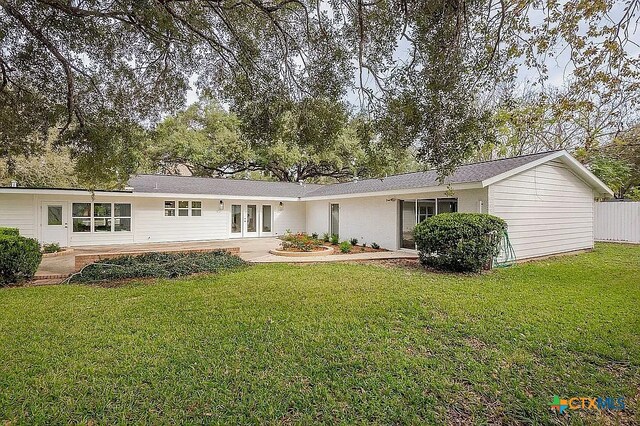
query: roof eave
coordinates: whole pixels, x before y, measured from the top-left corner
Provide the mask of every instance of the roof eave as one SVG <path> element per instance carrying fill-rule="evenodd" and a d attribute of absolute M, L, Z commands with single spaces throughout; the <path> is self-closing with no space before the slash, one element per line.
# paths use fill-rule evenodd
<path fill-rule="evenodd" d="M 56 188 L 30 188 L 11 187 L 7 188 L 0 188 L 0 193 L 7 194 L 13 194 L 46 195 L 79 195 L 83 196 L 87 195 L 106 196 L 116 196 L 127 197 L 135 195 L 130 191 L 109 191 L 99 190 L 93 191 L 84 189 L 68 188 L 70 189 Z"/>
<path fill-rule="evenodd" d="M 141 192 L 134 192 L 134 196 L 142 198 L 166 198 L 170 199 L 189 198 L 213 199 L 232 200 L 247 200 L 270 201 L 299 201 L 300 197 L 267 196 L 256 196 L 213 194 L 176 193 L 163 193 Z"/>
<path fill-rule="evenodd" d="M 410 194 L 421 193 L 440 192 L 450 190 L 454 190 L 477 189 L 482 188 L 481 182 L 477 182 L 461 183 L 457 184 L 410 188 L 381 191 L 366 192 L 343 194 L 330 195 L 312 196 L 305 196 L 301 197 L 301 201 L 314 201 L 340 199 L 355 198 L 378 196 L 396 196 Z"/>

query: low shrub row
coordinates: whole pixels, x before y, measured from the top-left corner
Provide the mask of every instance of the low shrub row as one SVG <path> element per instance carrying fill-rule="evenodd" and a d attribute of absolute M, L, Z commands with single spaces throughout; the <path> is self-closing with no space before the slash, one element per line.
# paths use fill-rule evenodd
<path fill-rule="evenodd" d="M 211 251 L 213 252 L 169 253 L 147 253 L 136 256 L 125 256 L 101 261 L 88 265 L 79 273 L 72 276 L 70 282 L 86 283 L 134 278 L 172 278 L 205 272 L 214 273 L 239 268 L 245 266 L 246 262 L 236 256 L 224 251 Z"/>
<path fill-rule="evenodd" d="M 31 279 L 34 275 L 39 265 L 42 258 L 42 254 L 40 250 L 40 246 L 37 240 L 20 236 L 18 229 L 12 228 L 0 228 L 0 286 L 5 286 L 11 284 L 18 284 Z"/>

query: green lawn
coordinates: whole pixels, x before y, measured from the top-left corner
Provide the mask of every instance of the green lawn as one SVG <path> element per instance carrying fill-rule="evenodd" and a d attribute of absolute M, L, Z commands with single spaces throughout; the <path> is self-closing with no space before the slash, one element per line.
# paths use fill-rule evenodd
<path fill-rule="evenodd" d="M 640 356 L 640 247 L 600 244 L 594 252 L 531 263 L 476 276 L 448 275 L 370 265 L 323 264 L 308 266 L 282 265 L 255 266 L 222 275 L 158 281 L 107 288 L 76 285 L 0 289 L 0 421 L 45 423 L 89 422 L 108 423 L 140 422 L 155 423 L 307 423 L 312 422 L 341 423 L 505 423 L 608 422 L 620 414 L 586 415 L 574 412 L 564 418 L 549 412 L 552 396 L 626 396 L 627 409 L 621 420 L 639 422 Z"/>

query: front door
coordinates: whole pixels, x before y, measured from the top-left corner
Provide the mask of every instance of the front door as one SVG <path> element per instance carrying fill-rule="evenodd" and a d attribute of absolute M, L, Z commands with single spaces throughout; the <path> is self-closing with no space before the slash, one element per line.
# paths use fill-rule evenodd
<path fill-rule="evenodd" d="M 244 237 L 258 237 L 258 206 L 254 204 L 249 204 L 245 206 L 244 227 Z"/>
<path fill-rule="evenodd" d="M 231 230 L 230 234 L 231 238 L 250 237 L 257 237 L 264 234 L 267 235 L 271 234 L 272 222 L 271 207 L 266 205 L 262 207 L 263 215 L 266 211 L 268 216 L 261 218 L 259 204 L 231 204 Z M 262 233 L 261 231 L 260 226 L 262 226 Z"/>
<path fill-rule="evenodd" d="M 57 243 L 62 247 L 68 246 L 68 230 L 67 207 L 67 203 L 61 202 L 47 202 L 41 204 L 42 230 L 42 242 L 46 244 L 49 243 Z"/>

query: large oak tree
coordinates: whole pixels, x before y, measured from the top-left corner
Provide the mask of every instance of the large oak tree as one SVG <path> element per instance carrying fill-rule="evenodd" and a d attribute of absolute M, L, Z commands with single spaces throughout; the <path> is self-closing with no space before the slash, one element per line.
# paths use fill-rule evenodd
<path fill-rule="evenodd" d="M 638 81 L 638 58 L 628 55 L 626 46 L 637 22 L 639 1 L 630 0 L 622 4 L 612 1 L 420 0 L 416 1 L 316 0 L 0 0 L 0 155 L 30 154 L 42 148 L 48 128 L 59 127 L 59 143 L 67 144 L 89 178 L 123 180 L 136 165 L 142 127 L 183 105 L 190 78 L 196 77 L 200 89 L 226 101 L 241 119 L 265 115 L 253 109 L 309 100 L 343 101 L 351 89 L 360 94 L 360 108 L 379 128 L 385 142 L 400 146 L 415 145 L 423 160 L 438 167 L 443 174 L 471 154 L 483 138 L 491 137 L 489 116 L 480 96 L 498 83 L 513 78 L 518 64 L 539 70 L 543 81 L 546 74 L 543 58 L 559 53 L 559 46 L 568 46 L 574 70 L 570 84 L 584 91 L 614 92 L 622 81 L 634 83 Z M 256 132 L 273 130 L 272 121 L 257 121 Z"/>

